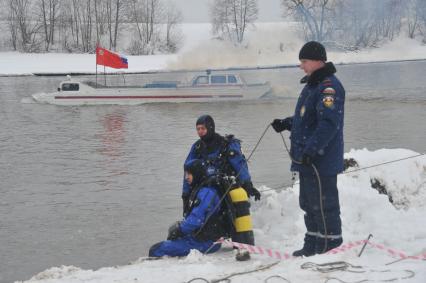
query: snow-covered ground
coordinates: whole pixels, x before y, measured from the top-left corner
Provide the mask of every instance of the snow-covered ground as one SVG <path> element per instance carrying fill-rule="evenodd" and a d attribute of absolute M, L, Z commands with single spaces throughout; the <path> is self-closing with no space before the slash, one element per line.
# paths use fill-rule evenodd
<path fill-rule="evenodd" d="M 298 64 L 298 52 L 304 41 L 298 36 L 298 32 L 293 23 L 258 23 L 255 30 L 247 32 L 247 42 L 244 48 L 236 47 L 229 43 L 212 39 L 210 24 L 182 24 L 182 31 L 184 38 L 184 44 L 178 54 L 166 55 L 134 56 L 128 56 L 129 69 L 125 70 L 106 69 L 110 72 L 136 72 L 173 69 L 200 69 L 215 68 L 293 65 Z M 0 52 L 0 75 L 18 75 L 36 73 L 95 73 L 95 54 L 57 54 L 53 53 L 41 54 L 26 54 L 15 52 Z M 328 56 L 329 60 L 338 63 L 389 61 L 396 60 L 426 59 L 426 46 L 415 40 L 401 37 L 378 48 L 364 50 L 357 52 L 329 52 Z M 98 70 L 103 72 L 103 67 L 99 66 Z"/>
<path fill-rule="evenodd" d="M 366 238 L 370 233 L 374 236 L 370 242 L 383 245 L 383 250 L 368 244 L 361 257 L 357 256 L 361 249 L 362 245 L 334 254 L 319 255 L 308 258 L 293 258 L 278 260 L 267 255 L 254 254 L 249 262 L 236 262 L 232 249 L 224 248 L 215 254 L 203 255 L 195 251 L 183 258 L 169 258 L 149 261 L 142 258 L 126 266 L 108 267 L 93 271 L 71 266 L 53 267 L 36 275 L 26 282 L 48 283 L 53 282 L 69 283 L 96 282 L 188 282 L 194 278 L 204 277 L 190 282 L 215 282 L 226 277 L 235 282 L 382 282 L 388 281 L 425 283 L 426 279 L 426 227 L 424 219 L 426 212 L 426 156 L 422 155 L 417 157 L 347 174 L 339 175 L 338 182 L 341 203 L 344 241 L 346 245 Z M 264 192 L 262 200 L 253 204 L 252 213 L 254 222 L 256 242 L 259 247 L 271 249 L 282 253 L 290 252 L 301 246 L 304 233 L 303 215 L 298 206 L 298 183 L 292 187 L 279 191 L 269 190 Z M 344 158 L 354 158 L 361 168 L 389 161 L 417 155 L 418 153 L 404 149 L 384 149 L 371 152 L 366 149 L 349 151 Z M 317 264 L 343 261 L 357 267 L 350 267 L 346 270 L 322 273 L 313 268 L 301 269 L 302 264 L 309 262 Z M 396 255 L 392 256 L 386 249 L 401 251 L 408 255 L 423 254 L 423 259 L 407 259 L 387 265 L 399 259 Z M 392 197 L 394 205 L 390 203 L 387 196 L 379 193 L 371 187 L 370 179 L 378 179 Z M 236 275 L 240 272 L 248 272 L 243 274 Z M 262 190 L 269 189 L 263 186 Z"/>

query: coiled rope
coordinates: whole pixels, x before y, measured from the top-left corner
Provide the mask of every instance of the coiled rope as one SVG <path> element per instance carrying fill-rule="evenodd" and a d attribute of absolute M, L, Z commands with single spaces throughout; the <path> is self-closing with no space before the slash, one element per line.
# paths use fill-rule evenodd
<path fill-rule="evenodd" d="M 384 270 L 373 270 L 375 269 L 366 270 L 361 266 L 356 266 L 344 261 L 336 261 L 338 262 L 333 262 L 318 264 L 311 262 L 306 262 L 301 265 L 301 269 L 311 269 L 318 272 L 323 273 L 329 273 L 338 271 L 342 271 L 354 273 L 387 273 L 393 271 L 388 269 Z M 397 277 L 385 279 L 373 279 L 375 280 L 365 279 L 357 281 L 345 281 L 337 277 L 326 277 L 325 283 L 332 281 L 337 281 L 343 283 L 352 283 L 375 282 L 390 282 L 413 278 L 415 276 L 415 272 L 411 270 L 401 270 L 408 274 L 405 276 Z"/>
<path fill-rule="evenodd" d="M 270 264 L 264 265 L 262 265 L 254 269 L 246 271 L 232 273 L 228 275 L 221 278 L 215 279 L 214 279 L 210 281 L 208 279 L 201 277 L 194 278 L 189 281 L 185 282 L 187 283 L 191 283 L 197 280 L 201 280 L 208 283 L 228 282 L 231 282 L 230 278 L 235 276 L 248 274 L 265 270 L 270 268 L 278 264 L 281 261 L 277 261 L 275 262 Z"/>

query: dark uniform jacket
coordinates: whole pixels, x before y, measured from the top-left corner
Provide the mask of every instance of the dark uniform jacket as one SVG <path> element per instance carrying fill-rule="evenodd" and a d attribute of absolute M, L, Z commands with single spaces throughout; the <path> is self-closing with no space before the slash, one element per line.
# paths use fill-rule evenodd
<path fill-rule="evenodd" d="M 300 161 L 304 153 L 313 157 L 313 162 L 321 175 L 335 175 L 343 171 L 343 158 L 344 146 L 343 135 L 345 91 L 342 85 L 334 74 L 336 70 L 333 63 L 329 62 L 322 68 L 317 70 L 308 77 L 303 78 L 301 82 L 306 84 L 299 97 L 293 118 L 291 128 L 291 154 L 294 159 Z M 312 170 L 311 166 L 300 165 L 293 162 L 291 167 L 292 171 L 297 171 L 307 173 Z"/>

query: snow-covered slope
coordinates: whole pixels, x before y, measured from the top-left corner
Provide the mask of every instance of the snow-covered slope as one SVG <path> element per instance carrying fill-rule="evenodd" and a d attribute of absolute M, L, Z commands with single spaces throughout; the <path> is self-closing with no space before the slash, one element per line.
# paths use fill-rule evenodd
<path fill-rule="evenodd" d="M 53 267 L 36 275 L 27 282 L 61 282 L 65 283 L 100 282 L 189 282 L 192 278 L 203 277 L 190 282 L 213 282 L 218 279 L 228 278 L 235 282 L 325 282 L 368 282 L 364 281 L 381 282 L 394 279 L 398 282 L 426 282 L 426 227 L 424 218 L 426 214 L 426 156 L 423 155 L 401 161 L 350 173 L 339 175 L 338 184 L 341 204 L 344 240 L 346 244 L 365 239 L 369 234 L 373 234 L 371 242 L 383 245 L 382 249 L 368 245 L 361 257 L 357 257 L 362 245 L 334 254 L 319 255 L 308 258 L 292 258 L 280 260 L 266 255 L 254 254 L 249 262 L 236 262 L 232 249 L 226 247 L 212 255 L 203 255 L 196 251 L 183 258 L 167 258 L 159 260 L 149 260 L 140 259 L 126 266 L 103 268 L 95 271 L 69 266 Z M 262 200 L 253 204 L 252 212 L 257 246 L 282 252 L 290 252 L 302 245 L 304 230 L 302 211 L 298 208 L 298 183 L 292 187 L 279 191 L 268 190 L 264 193 Z M 381 163 L 418 155 L 418 153 L 404 149 L 384 149 L 371 152 L 366 149 L 349 151 L 344 158 L 354 158 L 358 163 L 358 169 Z M 349 267 L 349 270 L 322 273 L 312 268 L 302 269 L 301 265 L 307 262 L 326 263 L 344 261 L 358 267 Z M 422 254 L 424 259 L 406 259 L 389 265 L 385 264 L 398 260 L 399 256 L 390 254 L 389 249 L 405 252 L 408 256 Z M 378 179 L 392 198 L 393 204 L 389 202 L 389 196 L 380 193 L 371 187 L 371 179 Z M 357 166 L 348 170 L 356 170 Z M 237 275 L 240 271 L 246 273 Z M 266 190 L 266 186 L 260 189 Z"/>
<path fill-rule="evenodd" d="M 182 32 L 184 40 L 183 46 L 177 54 L 163 55 L 133 56 L 127 56 L 129 64 L 129 69 L 123 70 L 107 69 L 107 72 L 137 72 L 174 69 L 204 69 L 238 67 L 274 66 L 279 65 L 298 65 L 298 53 L 303 42 L 294 23 L 288 22 L 280 22 L 278 23 L 256 23 L 256 28 L 247 32 L 245 44 L 237 47 L 228 42 L 211 38 L 211 24 L 182 24 Z M 38 73 L 95 73 L 95 54 L 61 54 L 57 53 L 29 54 L 14 52 L 0 52 L 0 75 L 16 75 Z M 328 55 L 329 60 L 338 63 L 366 62 L 418 59 L 426 59 L 426 46 L 416 40 L 407 38 L 402 34 L 401 37 L 378 48 L 368 49 L 357 52 L 336 52 L 329 50 Z M 103 67 L 99 65 L 99 71 L 103 71 Z"/>

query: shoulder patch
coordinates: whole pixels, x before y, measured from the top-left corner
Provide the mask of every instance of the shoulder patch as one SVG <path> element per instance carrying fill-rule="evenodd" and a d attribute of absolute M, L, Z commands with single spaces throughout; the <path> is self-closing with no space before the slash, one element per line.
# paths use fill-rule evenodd
<path fill-rule="evenodd" d="M 327 108 L 332 108 L 334 105 L 334 97 L 329 95 L 327 96 L 325 96 L 322 101 L 323 101 L 324 106 L 329 107 Z"/>
<path fill-rule="evenodd" d="M 321 92 L 325 95 L 333 95 L 337 92 L 331 87 L 326 87 L 328 88 L 326 88 Z"/>

